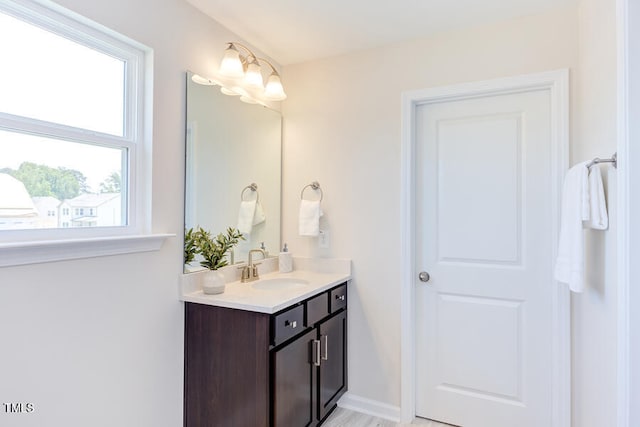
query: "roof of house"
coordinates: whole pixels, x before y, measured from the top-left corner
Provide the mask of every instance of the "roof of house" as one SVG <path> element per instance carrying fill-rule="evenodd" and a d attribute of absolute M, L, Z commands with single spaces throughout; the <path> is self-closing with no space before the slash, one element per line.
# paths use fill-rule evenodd
<path fill-rule="evenodd" d="M 54 197 L 50 196 L 37 196 L 32 198 L 32 200 L 35 205 L 37 209 L 49 209 L 56 208 L 61 204 L 60 200 Z"/>
<path fill-rule="evenodd" d="M 83 194 L 72 199 L 67 199 L 62 202 L 73 208 L 94 208 L 99 206 L 105 203 L 121 196 L 121 193 L 102 193 L 100 194 Z"/>
<path fill-rule="evenodd" d="M 0 173 L 0 217 L 34 217 L 39 215 L 30 196 L 22 182 L 15 178 L 7 174 Z"/>

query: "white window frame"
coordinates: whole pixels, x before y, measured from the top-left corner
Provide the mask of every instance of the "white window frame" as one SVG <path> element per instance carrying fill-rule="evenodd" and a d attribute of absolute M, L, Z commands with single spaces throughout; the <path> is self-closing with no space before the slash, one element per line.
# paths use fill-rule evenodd
<path fill-rule="evenodd" d="M 127 148 L 127 158 L 123 160 L 121 194 L 122 202 L 126 207 L 126 225 L 115 227 L 93 227 L 25 230 L 0 230 L 0 267 L 127 253 L 158 250 L 169 234 L 151 234 L 151 167 L 150 163 L 151 141 L 151 116 L 145 114 L 145 104 L 151 111 L 150 60 L 153 52 L 148 48 L 68 10 L 54 4 L 28 0 L 0 0 L 0 11 L 21 19 L 69 39 L 125 61 L 125 95 L 123 136 L 117 136 L 0 112 L 0 129 L 110 147 Z"/>

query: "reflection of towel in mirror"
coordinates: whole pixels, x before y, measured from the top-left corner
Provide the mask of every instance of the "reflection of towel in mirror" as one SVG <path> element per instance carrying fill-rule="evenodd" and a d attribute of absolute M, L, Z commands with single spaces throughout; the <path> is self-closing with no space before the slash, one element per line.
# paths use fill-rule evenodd
<path fill-rule="evenodd" d="M 319 226 L 319 220 L 323 213 L 320 205 L 320 201 L 302 200 L 300 205 L 299 218 L 299 234 L 302 236 L 318 236 L 320 231 Z"/>
<path fill-rule="evenodd" d="M 249 201 L 241 201 L 238 217 L 237 229 L 243 234 L 250 234 L 252 229 L 257 204 L 256 200 L 251 200 Z"/>
<path fill-rule="evenodd" d="M 250 235 L 253 226 L 263 223 L 266 219 L 266 217 L 262 205 L 257 200 L 253 200 L 249 201 L 242 201 L 240 205 L 237 228 L 243 234 Z"/>
<path fill-rule="evenodd" d="M 260 202 L 258 201 L 257 201 L 254 215 L 252 223 L 253 226 L 255 226 L 262 223 L 266 220 L 266 216 L 264 212 L 263 208 Z"/>
<path fill-rule="evenodd" d="M 561 225 L 557 259 L 555 270 L 555 278 L 560 282 L 568 284 L 571 291 L 576 292 L 582 292 L 584 288 L 584 233 L 583 228 L 604 229 L 608 228 L 608 219 L 602 182 L 599 167 L 593 166 L 590 171 L 586 166 L 588 162 L 582 162 L 571 168 L 566 174 L 563 188 L 561 212 Z"/>

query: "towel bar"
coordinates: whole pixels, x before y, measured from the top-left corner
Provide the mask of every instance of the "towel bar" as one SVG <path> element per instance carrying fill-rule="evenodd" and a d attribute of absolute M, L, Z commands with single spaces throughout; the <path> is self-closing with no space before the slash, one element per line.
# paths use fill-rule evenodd
<path fill-rule="evenodd" d="M 591 162 L 586 165 L 587 169 L 594 165 L 596 164 L 603 163 L 612 163 L 614 168 L 617 168 L 617 153 L 614 153 L 611 158 L 607 159 L 594 158 Z"/>
<path fill-rule="evenodd" d="M 320 189 L 320 184 L 316 181 L 313 182 L 309 184 L 304 187 L 303 188 L 301 192 L 301 199 L 304 199 L 304 192 L 307 188 L 311 187 L 311 189 L 320 191 L 320 200 L 318 201 L 322 201 L 323 197 L 323 192 L 321 188 Z"/>
<path fill-rule="evenodd" d="M 256 192 L 256 202 L 259 201 L 259 193 L 257 190 L 257 184 L 253 183 L 244 188 L 241 193 L 241 201 L 244 201 L 244 194 L 246 190 L 250 190 L 254 192 Z"/>

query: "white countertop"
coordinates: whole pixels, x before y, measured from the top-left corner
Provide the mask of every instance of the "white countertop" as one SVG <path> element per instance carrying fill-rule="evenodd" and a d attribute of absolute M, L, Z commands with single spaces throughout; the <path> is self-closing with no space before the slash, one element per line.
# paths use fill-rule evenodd
<path fill-rule="evenodd" d="M 221 307 L 231 308 L 271 314 L 351 279 L 351 265 L 350 260 L 294 258 L 294 271 L 287 273 L 280 273 L 276 271 L 267 271 L 274 268 L 265 262 L 265 272 L 260 272 L 260 280 L 246 283 L 242 283 L 238 280 L 227 282 L 224 293 L 213 295 L 204 294 L 197 280 L 197 273 L 183 275 L 180 300 L 187 302 L 191 302 Z M 266 290 L 256 289 L 252 286 L 260 281 L 261 280 L 280 278 L 300 279 L 309 283 L 305 285 L 289 289 L 275 290 Z M 228 273 L 235 273 L 236 265 Z"/>

